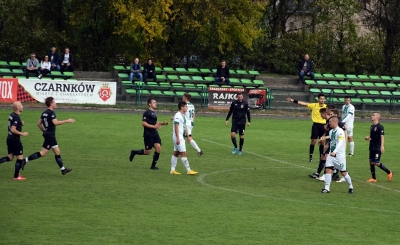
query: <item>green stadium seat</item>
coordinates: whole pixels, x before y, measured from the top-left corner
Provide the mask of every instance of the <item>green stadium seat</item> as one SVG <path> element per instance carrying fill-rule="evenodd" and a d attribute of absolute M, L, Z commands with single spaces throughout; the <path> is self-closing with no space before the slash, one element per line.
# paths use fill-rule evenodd
<path fill-rule="evenodd" d="M 335 94 L 345 94 L 346 92 L 342 89 L 335 89 L 333 90 Z"/>
<path fill-rule="evenodd" d="M 188 68 L 188 72 L 193 73 L 199 73 L 199 70 L 196 68 Z"/>
<path fill-rule="evenodd" d="M 393 79 L 389 76 L 381 76 L 382 81 L 383 80 L 390 81 Z"/>
<path fill-rule="evenodd" d="M 197 81 L 204 81 L 204 79 L 200 76 L 192 76 L 192 80 Z"/>
<path fill-rule="evenodd" d="M 159 90 L 151 90 L 151 93 L 154 95 L 163 95 L 163 92 Z"/>
<path fill-rule="evenodd" d="M 211 70 L 207 68 L 202 68 L 201 67 L 200 72 L 205 73 L 211 73 Z"/>
<path fill-rule="evenodd" d="M 356 90 L 352 89 L 347 89 L 349 90 L 345 90 L 346 94 L 356 95 L 357 94 Z"/>
<path fill-rule="evenodd" d="M 362 87 L 365 85 L 361 82 L 351 82 L 352 86 L 358 87 Z"/>
<path fill-rule="evenodd" d="M 5 67 L 9 66 L 8 62 L 4 61 L 0 61 L 0 66 Z"/>
<path fill-rule="evenodd" d="M 359 98 L 351 98 L 351 103 L 353 104 L 362 103 L 362 100 Z"/>
<path fill-rule="evenodd" d="M 130 86 L 134 84 L 128 80 L 129 81 L 122 81 L 121 84 L 126 86 Z"/>
<path fill-rule="evenodd" d="M 12 76 L 3 76 L 3 78 L 15 78 Z"/>
<path fill-rule="evenodd" d="M 181 73 L 187 73 L 188 71 L 184 68 L 176 68 L 176 72 Z"/>
<path fill-rule="evenodd" d="M 119 65 L 115 65 L 114 68 L 114 70 L 121 71 L 127 71 L 130 69 L 127 69 L 123 66 Z"/>
<path fill-rule="evenodd" d="M 175 70 L 171 67 L 163 67 L 163 71 L 168 73 L 171 72 L 175 72 Z"/>
<path fill-rule="evenodd" d="M 383 104 L 387 104 L 388 102 L 384 99 L 375 99 L 375 103 Z"/>
<path fill-rule="evenodd" d="M 321 90 L 318 88 L 311 88 L 310 91 L 312 93 L 321 93 Z"/>
<path fill-rule="evenodd" d="M 153 93 L 151 91 L 147 90 L 140 90 L 140 94 L 146 95 L 150 95 Z"/>
<path fill-rule="evenodd" d="M 171 84 L 173 88 L 183 88 L 184 86 L 180 83 L 173 83 Z"/>
<path fill-rule="evenodd" d="M 359 78 L 355 75 L 351 74 L 347 74 L 346 77 L 348 80 L 353 79 L 357 79 Z"/>
<path fill-rule="evenodd" d="M 329 85 L 327 81 L 322 80 L 318 80 L 316 81 L 317 85 Z"/>
<path fill-rule="evenodd" d="M 329 85 L 336 86 L 340 86 L 340 83 L 337 81 L 329 81 L 329 83 L 328 81 Z"/>
<path fill-rule="evenodd" d="M 25 74 L 25 72 L 21 69 L 14 69 L 11 71 L 15 74 Z"/>
<path fill-rule="evenodd" d="M 217 69 L 212 69 L 212 72 L 215 73 L 217 72 Z"/>
<path fill-rule="evenodd" d="M 198 92 L 190 92 L 190 95 L 193 97 L 197 98 L 201 97 L 201 94 Z"/>
<path fill-rule="evenodd" d="M 229 70 L 230 74 L 237 74 L 235 70 Z"/>
<path fill-rule="evenodd" d="M 393 94 L 389 91 L 380 91 L 381 95 L 390 96 Z"/>
<path fill-rule="evenodd" d="M 374 83 L 370 82 L 364 82 L 363 85 L 367 87 L 375 87 Z"/>
<path fill-rule="evenodd" d="M 366 90 L 357 90 L 357 94 L 362 95 L 368 95 L 368 91 Z"/>
<path fill-rule="evenodd" d="M 230 78 L 230 83 L 233 84 L 241 84 L 241 83 L 238 78 Z"/>
<path fill-rule="evenodd" d="M 363 103 L 374 103 L 374 100 L 370 98 L 364 98 L 362 99 Z"/>
<path fill-rule="evenodd" d="M 183 96 L 185 92 L 179 91 L 177 91 L 175 92 L 177 96 Z"/>
<path fill-rule="evenodd" d="M 332 74 L 323 74 L 323 77 L 325 78 L 332 79 L 330 78 L 334 78 L 336 77 Z"/>
<path fill-rule="evenodd" d="M 11 61 L 10 63 L 9 61 L 9 66 L 16 67 L 21 67 L 21 63 L 16 61 Z"/>
<path fill-rule="evenodd" d="M 392 80 L 396 81 L 400 81 L 400 77 L 394 76 L 393 75 Z"/>
<path fill-rule="evenodd" d="M 137 90 L 135 89 L 127 89 L 124 91 L 128 94 L 136 94 L 137 92 Z"/>
<path fill-rule="evenodd" d="M 74 75 L 74 73 L 72 72 L 64 72 L 63 75 L 69 77 L 73 77 Z"/>
<path fill-rule="evenodd" d="M 204 77 L 204 80 L 208 82 L 214 82 L 215 80 L 215 78 L 213 77 Z M 232 78 L 230 78 L 231 83 L 232 82 Z"/>
<path fill-rule="evenodd" d="M 340 85 L 343 86 L 351 86 L 352 84 L 348 81 L 340 81 Z"/>
<path fill-rule="evenodd" d="M 259 80 L 255 79 L 257 80 L 253 80 L 254 85 L 255 84 L 264 86 L 264 81 L 263 80 Z"/>
<path fill-rule="evenodd" d="M 167 82 L 160 82 L 159 85 L 160 88 L 170 88 L 171 86 L 171 84 Z"/>
<path fill-rule="evenodd" d="M 60 71 L 50 71 L 52 72 L 48 75 L 55 76 L 63 76 Z M 127 75 L 126 73 L 125 75 Z"/>
<path fill-rule="evenodd" d="M 168 78 L 164 75 L 160 74 L 158 75 L 156 75 L 157 81 L 166 81 L 167 79 Z"/>
<path fill-rule="evenodd" d="M 160 73 L 164 71 L 163 70 L 162 67 L 155 67 L 155 71 L 156 73 Z"/>
<path fill-rule="evenodd" d="M 380 92 L 376 90 L 369 90 L 369 94 L 372 95 L 380 95 Z"/>
<path fill-rule="evenodd" d="M 195 84 L 191 83 L 187 83 L 183 85 L 185 86 L 183 87 L 193 89 L 197 88 L 197 86 Z"/>
<path fill-rule="evenodd" d="M 175 96 L 175 92 L 173 91 L 164 91 L 163 94 L 169 96 Z"/>
<path fill-rule="evenodd" d="M 400 96 L 400 91 L 394 91 L 391 93 L 395 96 Z"/>
<path fill-rule="evenodd" d="M 382 89 L 382 87 L 386 88 L 387 87 L 386 84 L 382 83 L 375 83 L 373 84 L 377 87 L 381 87 Z"/>
<path fill-rule="evenodd" d="M 359 80 L 360 79 L 367 80 L 371 79 L 366 75 L 358 75 Z"/>
<path fill-rule="evenodd" d="M 249 85 L 253 84 L 251 80 L 249 79 L 241 79 L 241 83 L 248 85 Z"/>
<path fill-rule="evenodd" d="M 329 89 L 323 88 L 325 89 L 321 89 L 321 92 L 327 95 L 331 93 L 332 91 L 333 90 Z"/>
<path fill-rule="evenodd" d="M 158 87 L 159 86 L 157 82 L 148 82 L 147 81 L 146 86 L 151 86 Z"/>
<path fill-rule="evenodd" d="M 343 74 L 335 74 L 335 77 L 338 78 L 343 79 L 343 80 L 347 77 Z"/>
<path fill-rule="evenodd" d="M 170 80 L 179 80 L 179 79 L 177 75 L 167 75 L 167 78 Z"/>
<path fill-rule="evenodd" d="M 245 70 L 236 70 L 236 73 L 242 75 L 248 75 L 249 73 Z"/>
<path fill-rule="evenodd" d="M 306 85 L 316 85 L 317 83 L 313 80 L 305 80 Z"/>
<path fill-rule="evenodd" d="M 190 76 L 185 75 L 181 75 L 180 78 L 180 80 L 192 80 L 190 77 Z"/>
<path fill-rule="evenodd" d="M 10 69 L 4 68 L 0 68 L 0 73 L 12 73 Z"/>
<path fill-rule="evenodd" d="M 388 83 L 385 85 L 389 88 L 398 88 L 397 84 L 393 83 Z"/>
<path fill-rule="evenodd" d="M 27 63 L 26 62 L 22 62 L 21 65 L 22 67 L 26 67 Z"/>
<path fill-rule="evenodd" d="M 257 71 L 252 70 L 248 72 L 250 73 L 248 74 L 252 75 L 257 76 L 261 74 Z"/>
<path fill-rule="evenodd" d="M 369 78 L 375 80 L 382 80 L 380 79 L 382 78 L 377 75 L 370 75 Z"/>
<path fill-rule="evenodd" d="M 118 77 L 122 79 L 123 80 L 129 80 L 129 75 L 125 73 L 118 73 Z"/>
<path fill-rule="evenodd" d="M 319 73 L 314 73 L 314 78 L 323 78 L 323 75 Z"/>

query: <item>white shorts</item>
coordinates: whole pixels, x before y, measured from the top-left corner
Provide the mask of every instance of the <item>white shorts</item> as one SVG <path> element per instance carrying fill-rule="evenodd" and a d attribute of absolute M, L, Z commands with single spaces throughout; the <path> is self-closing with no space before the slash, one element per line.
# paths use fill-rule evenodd
<path fill-rule="evenodd" d="M 182 152 L 186 152 L 186 148 L 185 141 L 183 136 L 180 137 L 180 143 L 178 146 L 176 143 L 176 137 L 177 136 L 173 135 L 174 151 Z"/>
<path fill-rule="evenodd" d="M 352 137 L 353 135 L 353 127 L 346 127 L 346 131 L 348 135 L 348 136 Z"/>
<path fill-rule="evenodd" d="M 186 126 L 186 135 L 188 136 L 192 134 L 192 132 L 193 126 L 190 125 L 192 124 Z"/>
<path fill-rule="evenodd" d="M 331 155 L 328 155 L 328 157 L 326 161 L 326 167 L 333 167 L 339 170 L 340 171 L 347 171 L 346 166 L 346 156 L 344 155 L 336 155 L 336 157 L 332 157 Z"/>

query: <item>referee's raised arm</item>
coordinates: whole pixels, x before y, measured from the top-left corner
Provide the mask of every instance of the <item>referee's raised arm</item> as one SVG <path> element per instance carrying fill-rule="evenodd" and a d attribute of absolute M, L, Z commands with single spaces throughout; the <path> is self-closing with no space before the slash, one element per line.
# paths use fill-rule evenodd
<path fill-rule="evenodd" d="M 285 99 L 289 102 L 305 106 L 308 106 L 309 103 L 301 101 L 295 100 L 291 98 L 289 98 Z"/>

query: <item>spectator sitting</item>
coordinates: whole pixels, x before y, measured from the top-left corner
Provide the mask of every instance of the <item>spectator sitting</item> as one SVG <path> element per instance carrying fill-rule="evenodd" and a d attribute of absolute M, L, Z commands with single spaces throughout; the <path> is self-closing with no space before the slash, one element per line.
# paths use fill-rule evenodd
<path fill-rule="evenodd" d="M 74 71 L 73 64 L 73 56 L 68 47 L 65 48 L 65 54 L 64 52 L 61 56 L 61 70 L 60 68 L 61 73 L 63 73 L 65 69 L 71 72 Z"/>
<path fill-rule="evenodd" d="M 49 51 L 48 56 L 50 59 L 51 65 L 51 69 L 49 70 L 60 70 L 59 60 L 59 56 L 57 51 L 56 53 L 56 48 L 54 47 L 52 47 L 50 53 Z"/>
<path fill-rule="evenodd" d="M 49 60 L 49 56 L 47 55 L 45 56 L 43 61 L 41 61 L 41 67 L 40 72 L 41 74 L 37 77 L 40 79 L 44 76 L 46 76 L 49 72 L 50 74 L 51 67 L 52 65 L 50 61 Z"/>
<path fill-rule="evenodd" d="M 153 81 L 156 82 L 157 80 L 155 72 L 155 67 L 151 59 L 148 59 L 147 63 L 144 65 L 143 76 L 143 81 L 146 82 L 147 80 L 147 78 L 153 78 Z"/>
<path fill-rule="evenodd" d="M 143 77 L 141 71 L 141 65 L 138 58 L 135 58 L 134 62 L 130 64 L 130 82 L 132 82 L 133 77 L 138 77 L 139 79 L 141 83 L 143 79 Z"/>
<path fill-rule="evenodd" d="M 36 77 L 39 76 L 39 72 L 38 68 L 39 62 L 35 57 L 36 57 L 35 53 L 32 53 L 30 57 L 32 57 L 31 58 L 27 60 L 26 70 L 25 73 L 28 80 L 30 72 L 31 73 L 35 73 Z"/>
<path fill-rule="evenodd" d="M 309 55 L 307 54 L 305 54 L 304 58 L 301 60 L 299 62 L 297 66 L 299 78 L 301 83 L 305 85 L 305 81 L 304 76 L 306 76 L 306 75 L 310 77 L 310 79 L 314 80 L 313 66 L 313 62 L 310 59 Z"/>
<path fill-rule="evenodd" d="M 220 65 L 217 67 L 217 71 L 215 80 L 214 84 L 217 84 L 221 82 L 225 82 L 228 85 L 230 85 L 229 74 L 230 76 L 229 69 L 226 65 L 226 64 L 225 60 L 222 60 Z"/>

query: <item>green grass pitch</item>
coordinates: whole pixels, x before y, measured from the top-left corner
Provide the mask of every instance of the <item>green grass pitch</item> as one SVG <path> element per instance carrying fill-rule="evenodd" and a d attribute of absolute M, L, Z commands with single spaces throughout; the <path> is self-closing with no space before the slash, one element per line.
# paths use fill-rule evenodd
<path fill-rule="evenodd" d="M 369 184 L 364 181 L 370 177 L 368 161 L 368 145 L 364 138 L 369 133 L 370 121 L 366 119 L 355 123 L 355 156 L 347 159 L 348 169 L 353 179 L 355 195 L 348 195 L 346 183 L 332 183 L 330 195 L 318 193 L 324 184 L 306 176 L 316 170 L 318 162 L 316 156 L 313 163 L 308 162 L 309 137 L 311 125 L 310 120 L 294 119 L 287 120 L 264 117 L 254 117 L 251 126 L 246 128 L 245 143 L 242 156 L 231 155 L 230 126 L 225 126 L 224 116 L 198 116 L 192 136 L 204 152 L 203 157 L 198 157 L 194 149 L 187 143 L 188 159 L 192 168 L 199 172 L 199 176 L 169 175 L 172 147 L 172 125 L 162 127 L 159 131 L 163 145 L 157 171 L 149 170 L 152 156 L 136 156 L 132 164 L 128 159 L 130 150 L 143 148 L 141 114 L 114 112 L 100 112 L 56 110 L 58 119 L 76 118 L 76 123 L 57 126 L 57 138 L 65 166 L 73 168 L 72 173 L 62 176 L 54 159 L 54 153 L 27 164 L 22 174 L 28 180 L 19 182 L 12 179 L 15 160 L 0 165 L 0 244 L 219 244 L 398 244 L 400 237 L 400 177 L 398 132 L 400 128 L 397 122 L 383 122 L 386 131 L 385 142 L 386 151 L 381 160 L 394 174 L 392 182 L 388 183 L 385 173 L 377 168 L 378 183 Z M 29 131 L 29 136 L 22 138 L 25 157 L 41 149 L 42 142 L 41 134 L 36 124 L 42 110 L 26 109 L 21 116 L 25 122 L 24 131 Z M 3 140 L 0 156 L 6 155 L 7 118 L 11 111 L 2 109 L 0 113 L 3 127 L 0 136 Z M 173 114 L 158 114 L 159 121 L 168 120 Z M 177 170 L 184 173 L 184 167 L 179 159 Z"/>

